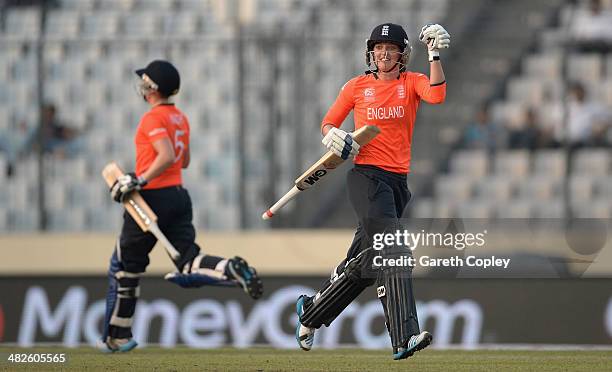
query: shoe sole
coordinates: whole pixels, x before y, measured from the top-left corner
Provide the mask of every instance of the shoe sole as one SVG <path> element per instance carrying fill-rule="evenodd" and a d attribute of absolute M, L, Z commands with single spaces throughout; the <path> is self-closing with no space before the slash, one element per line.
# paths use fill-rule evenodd
<path fill-rule="evenodd" d="M 431 344 L 433 337 L 430 333 L 427 333 L 424 337 L 423 341 L 416 345 L 415 349 L 408 350 L 404 353 L 400 355 L 399 354 L 397 358 L 394 354 L 394 360 L 400 360 L 405 359 L 412 356 L 416 352 L 422 350 Z"/>
<path fill-rule="evenodd" d="M 237 280 L 240 285 L 247 294 L 254 299 L 258 299 L 263 293 L 263 285 L 260 279 L 255 272 L 251 270 L 246 261 L 240 257 L 235 257 L 229 267 L 231 273 L 235 280 Z"/>

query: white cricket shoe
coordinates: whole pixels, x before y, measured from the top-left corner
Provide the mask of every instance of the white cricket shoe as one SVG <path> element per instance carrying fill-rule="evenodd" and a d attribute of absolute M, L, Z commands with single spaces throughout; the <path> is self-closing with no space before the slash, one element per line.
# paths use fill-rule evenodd
<path fill-rule="evenodd" d="M 316 329 L 304 326 L 301 322 L 301 316 L 304 312 L 304 301 L 307 296 L 303 295 L 299 297 L 296 306 L 296 311 L 298 316 L 298 320 L 296 330 L 296 339 L 299 345 L 302 350 L 307 351 L 311 350 L 314 342 L 314 336 Z"/>
<path fill-rule="evenodd" d="M 402 347 L 398 348 L 398 350 L 394 352 L 393 357 L 394 360 L 398 360 L 407 358 L 413 355 L 417 351 L 419 351 L 427 347 L 431 342 L 433 338 L 431 334 L 428 331 L 424 331 L 419 334 L 411 336 L 406 345 L 406 347 Z"/>

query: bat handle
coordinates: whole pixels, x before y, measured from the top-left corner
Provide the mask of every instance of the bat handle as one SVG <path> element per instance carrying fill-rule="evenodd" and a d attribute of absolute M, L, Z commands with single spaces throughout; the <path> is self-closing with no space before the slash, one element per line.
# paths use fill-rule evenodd
<path fill-rule="evenodd" d="M 293 186 L 293 188 L 288 192 L 280 199 L 266 211 L 262 215 L 262 219 L 267 220 L 271 218 L 281 208 L 297 195 L 301 190 L 298 189 L 297 186 Z"/>
<path fill-rule="evenodd" d="M 176 261 L 180 259 L 180 254 L 172 244 L 161 231 L 157 223 L 152 221 L 148 228 L 148 229 L 161 243 L 172 260 Z"/>

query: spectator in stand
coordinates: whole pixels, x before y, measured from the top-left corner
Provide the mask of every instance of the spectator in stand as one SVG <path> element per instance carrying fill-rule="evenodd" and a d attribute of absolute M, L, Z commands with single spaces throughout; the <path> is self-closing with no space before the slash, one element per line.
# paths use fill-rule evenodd
<path fill-rule="evenodd" d="M 481 107 L 476 116 L 476 121 L 467 127 L 463 137 L 463 145 L 462 147 L 470 149 L 485 149 L 489 152 L 493 153 L 498 146 L 501 140 L 501 134 L 496 124 L 490 120 L 489 108 L 487 104 L 486 104 Z"/>
<path fill-rule="evenodd" d="M 587 99 L 587 93 L 581 82 L 575 82 L 569 85 L 569 96 L 567 110 L 567 128 L 566 132 L 570 147 L 575 148 L 590 146 L 604 146 L 609 145 L 607 138 L 607 133 L 610 127 L 611 119 L 610 112 L 600 104 L 592 100 Z"/>
<path fill-rule="evenodd" d="M 7 176 L 11 176 L 13 174 L 15 165 L 18 159 L 22 154 L 27 138 L 31 135 L 29 130 L 25 121 L 21 120 L 17 124 L 13 124 L 1 131 L 0 132 L 0 153 L 4 154 L 3 156 L 6 160 L 6 169 L 0 169 L 0 172 L 5 172 Z"/>
<path fill-rule="evenodd" d="M 508 140 L 508 147 L 511 149 L 528 149 L 532 151 L 541 146 L 541 130 L 537 114 L 533 108 L 529 108 L 525 112 L 523 125 L 518 129 L 509 131 Z"/>
<path fill-rule="evenodd" d="M 587 9 L 578 8 L 572 16 L 572 20 L 570 24 L 570 35 L 571 41 L 578 50 L 605 53 L 612 50 L 612 10 L 605 8 L 601 0 L 590 0 Z"/>
<path fill-rule="evenodd" d="M 80 146 L 80 142 L 78 141 L 79 131 L 69 127 L 58 121 L 56 117 L 56 107 L 52 104 L 47 104 L 43 107 L 42 114 L 42 128 L 44 141 L 43 150 L 46 153 L 52 154 L 61 158 L 73 156 L 79 151 Z M 37 138 L 32 137 L 30 142 L 36 144 Z M 34 132 L 34 137 L 38 134 Z"/>

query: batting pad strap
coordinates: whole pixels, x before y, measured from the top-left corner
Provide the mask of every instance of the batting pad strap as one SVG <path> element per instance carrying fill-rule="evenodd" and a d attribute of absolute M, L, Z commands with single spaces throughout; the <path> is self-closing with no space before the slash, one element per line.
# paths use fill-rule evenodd
<path fill-rule="evenodd" d="M 115 278 L 117 279 L 130 278 L 140 278 L 141 274 L 139 273 L 134 273 L 123 271 L 119 271 L 115 274 Z"/>
<path fill-rule="evenodd" d="M 116 326 L 119 327 L 128 328 L 132 326 L 133 322 L 133 318 L 132 317 L 126 318 L 117 317 L 114 313 L 110 321 L 110 325 Z"/>
<path fill-rule="evenodd" d="M 119 286 L 117 290 L 117 298 L 136 298 L 140 297 L 140 286 L 134 287 L 123 287 Z"/>

